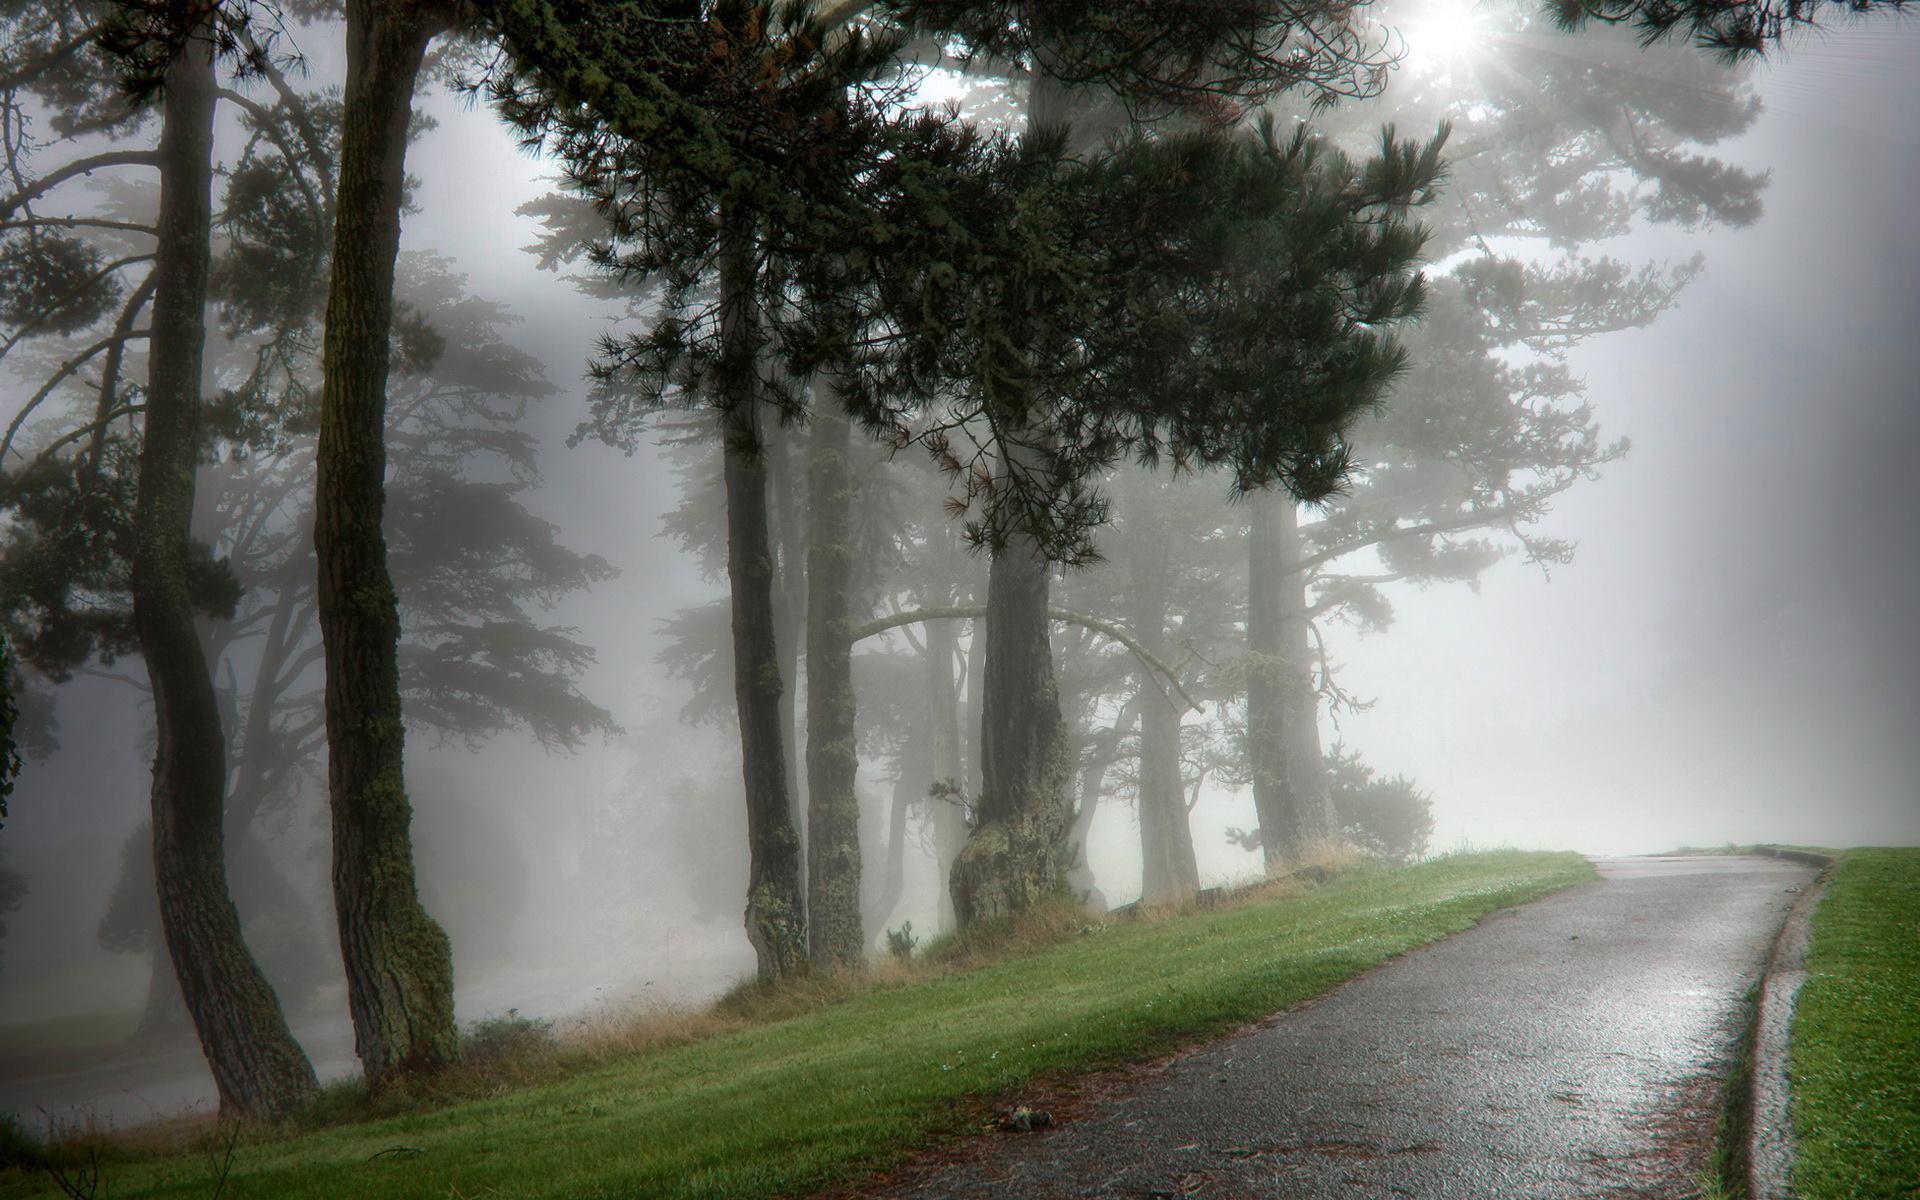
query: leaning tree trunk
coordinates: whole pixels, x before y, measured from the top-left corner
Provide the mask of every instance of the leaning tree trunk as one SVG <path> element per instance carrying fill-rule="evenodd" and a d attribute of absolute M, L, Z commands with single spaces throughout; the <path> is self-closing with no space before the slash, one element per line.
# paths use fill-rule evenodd
<path fill-rule="evenodd" d="M 162 180 L 154 273 L 158 282 L 152 315 L 148 388 L 137 484 L 132 577 L 135 627 L 155 702 L 157 745 L 151 793 L 153 861 L 162 928 L 171 966 L 215 1080 L 222 1109 L 247 1116 L 277 1116 L 297 1109 L 317 1093 L 314 1071 L 289 1029 L 274 993 L 246 946 L 227 884 L 224 853 L 225 744 L 217 699 L 195 621 L 191 523 L 201 439 L 200 410 L 210 246 L 213 134 L 216 88 L 210 28 L 202 19 L 167 70 L 160 152 Z M 169 968 L 156 957 L 155 976 Z"/>
<path fill-rule="evenodd" d="M 1287 826 L 1284 839 L 1289 854 L 1295 857 L 1310 855 L 1334 841 L 1337 826 L 1318 728 L 1319 696 L 1313 680 L 1314 644 L 1307 594 L 1307 573 L 1292 566 L 1303 558 L 1296 505 L 1287 502 L 1277 514 L 1276 535 L 1282 574 L 1278 582 L 1280 654 L 1277 713 L 1283 769 L 1282 786 Z"/>
<path fill-rule="evenodd" d="M 723 416 L 724 470 L 735 682 L 748 827 L 750 870 L 745 923 L 762 981 L 779 979 L 805 968 L 808 950 L 798 833 L 788 792 L 781 698 L 784 688 L 777 643 L 774 592 L 774 552 L 768 510 L 768 472 L 759 427 L 760 405 L 754 359 L 753 264 L 751 234 L 736 212 L 723 217 L 721 258 L 722 358 L 717 379 Z"/>
<path fill-rule="evenodd" d="M 950 889 L 958 925 L 963 929 L 982 920 L 1012 917 L 1033 907 L 1042 897 L 1062 891 L 1069 862 L 1067 790 L 1072 768 L 1067 730 L 1060 710 L 1049 636 L 1050 567 L 1039 546 L 1024 534 L 1017 534 L 991 560 L 986 619 L 981 740 L 982 787 L 976 824 L 951 871 Z"/>
<path fill-rule="evenodd" d="M 1181 710 L 1151 669 L 1138 663 L 1141 734 L 1137 800 L 1143 864 L 1142 904 L 1177 903 L 1191 898 L 1198 891 L 1198 874 L 1180 768 Z M 1165 658 L 1169 579 L 1171 567 L 1171 532 L 1163 526 L 1145 531 L 1133 558 L 1134 634 L 1155 657 Z"/>
<path fill-rule="evenodd" d="M 860 904 L 861 862 L 855 782 L 857 768 L 856 703 L 851 670 L 852 618 L 850 591 L 854 557 L 851 526 L 853 485 L 849 462 L 850 424 L 833 397 L 816 409 L 810 441 L 809 481 L 810 543 L 807 554 L 807 703 L 808 869 L 807 876 L 809 952 L 812 966 L 853 968 L 863 964 L 865 945 Z"/>
<path fill-rule="evenodd" d="M 414 89 L 427 44 L 441 26 L 421 5 L 403 0 L 348 0 L 347 65 L 331 278 L 327 305 L 315 520 L 319 616 L 324 645 L 335 905 L 356 1046 L 369 1086 L 380 1087 L 394 1077 L 436 1070 L 451 1061 L 457 1049 L 451 954 L 446 934 L 418 902 L 411 834 L 412 811 L 404 785 L 402 712 L 397 664 L 399 621 L 383 535 L 386 387 L 406 141 Z"/>

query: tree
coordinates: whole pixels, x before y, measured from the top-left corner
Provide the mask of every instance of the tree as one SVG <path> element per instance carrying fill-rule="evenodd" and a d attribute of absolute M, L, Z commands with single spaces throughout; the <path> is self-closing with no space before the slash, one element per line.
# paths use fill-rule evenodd
<path fill-rule="evenodd" d="M 864 961 L 866 944 L 861 911 L 857 797 L 854 788 L 858 761 L 852 663 L 853 609 L 850 594 L 855 569 L 852 521 L 854 479 L 849 451 L 851 428 L 844 414 L 824 405 L 815 415 L 810 440 L 809 495 L 812 532 L 808 557 L 807 698 L 809 817 L 808 929 L 811 961 L 818 966 L 859 967 Z"/>
<path fill-rule="evenodd" d="M 10 192 L 5 198 L 6 353 L 52 335 L 108 331 L 48 371 L 7 428 L 2 458 L 32 416 L 90 367 L 98 369 L 90 418 L 52 441 L 6 481 L 9 505 L 46 503 L 31 493 L 51 475 L 68 474 L 51 505 L 67 507 L 78 519 L 55 527 L 54 540 L 96 578 L 112 577 L 131 594 L 131 616 L 121 609 L 121 642 L 140 651 L 154 698 L 158 736 L 152 796 L 152 865 L 165 939 L 224 1107 L 248 1115 L 278 1115 L 304 1103 L 316 1090 L 313 1071 L 288 1030 L 276 997 L 244 943 L 226 880 L 223 846 L 225 747 L 211 680 L 195 628 L 197 615 L 229 606 L 233 596 L 221 573 L 192 538 L 195 469 L 202 442 L 202 370 L 210 265 L 213 126 L 220 89 L 217 61 L 229 57 L 245 75 L 259 59 L 241 14 L 189 5 L 97 5 L 18 18 L 3 100 Z M 159 176 L 158 215 L 53 215 L 36 207 L 93 169 L 153 168 Z M 56 133 L 125 139 L 158 116 L 158 145 L 143 150 L 122 146 L 73 159 L 35 178 L 29 95 L 46 105 Z M 149 340 L 145 389 L 132 384 L 128 346 Z M 132 245 L 112 260 L 79 235 L 105 235 Z M 56 606 L 67 577 L 48 576 L 33 585 Z M 84 621 L 64 635 L 72 646 L 87 644 L 101 625 Z M 114 537 L 104 537 L 97 518 L 110 508 L 125 515 Z M 138 440 L 114 437 L 112 429 L 138 414 Z M 63 647 L 26 644 L 28 659 Z M 145 269 L 145 277 L 127 288 L 123 274 Z"/>
<path fill-rule="evenodd" d="M 1593 22 L 1630 26 L 1646 46 L 1683 32 L 1696 45 L 1729 60 L 1761 55 L 1796 33 L 1820 27 L 1823 16 L 1856 17 L 1873 12 L 1903 13 L 1908 0 L 1548 0 L 1545 9 L 1563 29 L 1577 30 Z"/>
<path fill-rule="evenodd" d="M 1432 799 L 1403 776 L 1376 779 L 1374 770 L 1363 762 L 1359 754 L 1336 744 L 1326 757 L 1330 796 L 1342 838 L 1366 854 L 1401 864 L 1425 856 L 1433 830 Z"/>
<path fill-rule="evenodd" d="M 1544 566 L 1567 561 L 1573 547 L 1535 531 L 1556 497 L 1625 453 L 1626 443 L 1603 438 L 1565 354 L 1592 336 L 1648 325 L 1673 305 L 1701 262 L 1635 264 L 1582 253 L 1584 243 L 1623 235 L 1645 223 L 1745 225 L 1758 217 L 1764 180 L 1700 152 L 1750 126 L 1759 108 L 1741 74 L 1682 51 L 1642 53 L 1623 37 L 1596 34 L 1582 41 L 1542 35 L 1528 13 L 1484 13 L 1485 53 L 1502 57 L 1504 70 L 1480 72 L 1469 91 L 1413 71 L 1388 94 L 1416 120 L 1463 119 L 1448 193 L 1430 211 L 1436 256 L 1462 261 L 1434 286 L 1428 314 L 1408 338 L 1412 365 L 1383 410 L 1355 429 L 1360 469 L 1315 521 L 1285 505 L 1254 509 L 1251 525 L 1247 715 L 1254 788 L 1269 862 L 1296 857 L 1335 832 L 1318 730 L 1319 705 L 1343 703 L 1326 651 L 1329 622 L 1380 629 L 1391 621 L 1390 585 L 1472 582 L 1513 547 Z"/>
<path fill-rule="evenodd" d="M 823 347 L 815 293 L 797 284 L 822 254 L 822 221 L 868 142 L 874 111 L 850 102 L 849 90 L 891 59 L 892 46 L 857 36 L 834 38 L 801 7 L 742 3 L 629 7 L 636 19 L 602 26 L 590 47 L 577 38 L 591 14 L 579 5 L 503 6 L 493 13 L 511 60 L 492 82 L 492 94 L 506 116 L 532 139 L 548 139 L 612 226 L 596 260 L 629 286 L 659 286 L 663 314 L 644 335 L 609 341 L 595 371 L 609 385 L 597 399 L 591 426 L 605 441 L 629 445 L 640 423 L 667 403 L 706 404 L 718 411 L 721 425 L 735 692 L 752 863 L 745 923 L 763 979 L 781 978 L 806 964 L 809 940 L 789 776 L 775 566 L 778 553 L 768 511 L 770 427 L 804 407 L 803 383 L 819 354 L 795 350 L 796 340 Z M 831 962 L 849 957 L 851 916 L 842 910 L 817 951 Z M 830 799 L 820 815 L 823 829 L 846 830 L 845 805 Z M 858 896 L 857 876 L 851 884 L 822 879 L 823 895 Z M 844 840 L 821 852 L 844 869 L 853 863 Z M 775 370 L 776 351 L 798 370 Z"/>
<path fill-rule="evenodd" d="M 1245 489 L 1281 483 L 1309 495 L 1333 485 L 1343 466 L 1342 428 L 1398 367 L 1398 352 L 1375 332 L 1418 306 L 1420 287 L 1410 267 L 1420 237 L 1400 215 L 1433 185 L 1439 149 L 1397 143 L 1365 169 L 1301 135 L 1284 140 L 1271 125 L 1238 137 L 1207 132 L 1134 139 L 1083 169 L 1051 158 L 1044 136 L 1013 150 L 1007 208 L 955 226 L 1006 233 L 922 258 L 967 263 L 954 295 L 920 309 L 961 314 L 948 331 L 928 332 L 951 358 L 952 374 L 926 393 L 955 395 L 935 427 L 992 430 L 969 465 L 947 454 L 979 514 L 969 535 L 994 552 L 986 635 L 981 818 L 954 874 L 960 920 L 1018 912 L 1058 885 L 1065 842 L 1066 747 L 1047 639 L 1049 559 L 1083 563 L 1091 557 L 1090 532 L 1106 515 L 1094 475 L 1123 453 L 1199 466 L 1229 465 Z M 1129 280 L 1135 286 L 1107 293 L 1106 280 Z M 1114 211 L 1138 215 L 1109 229 Z"/>
<path fill-rule="evenodd" d="M 314 535 L 319 564 L 318 613 L 325 653 L 327 732 L 335 905 L 358 1055 L 370 1086 L 378 1088 L 407 1075 L 430 1073 L 451 1062 L 456 1050 L 451 952 L 446 936 L 418 900 L 403 765 L 404 730 L 398 657 L 399 615 L 384 538 L 386 395 L 406 150 L 413 97 L 428 43 L 453 19 L 451 6 L 428 0 L 346 0 L 347 65 L 325 324 Z"/>
<path fill-rule="evenodd" d="M 165 69 L 159 146 L 160 200 L 156 222 L 149 366 L 134 505 L 130 573 L 135 634 L 150 679 L 158 734 L 152 800 L 154 868 L 166 941 L 224 1106 L 249 1115 L 281 1115 L 309 1101 L 318 1089 L 312 1068 L 288 1029 L 276 997 L 246 947 L 226 884 L 224 850 L 225 745 L 214 689 L 195 624 L 197 608 L 192 522 L 197 462 L 201 447 L 200 408 L 210 261 L 213 128 L 215 107 L 214 18 L 211 11 L 183 6 L 159 15 L 173 54 Z"/>
<path fill-rule="evenodd" d="M 22 760 L 14 729 L 20 716 L 12 684 L 16 674 L 12 657 L 7 648 L 4 635 L 0 635 L 0 826 L 4 823 L 7 813 L 6 806 L 22 766 Z"/>
<path fill-rule="evenodd" d="M 463 280 L 436 258 L 403 254 L 397 292 L 409 334 L 396 349 L 387 440 L 394 453 L 387 526 L 404 629 L 400 652 L 404 712 L 411 729 L 471 745 L 520 728 L 549 750 L 571 750 L 592 734 L 617 732 L 610 714 L 580 693 L 573 680 L 593 658 L 567 628 L 542 624 L 534 610 L 612 575 L 603 560 L 566 549 L 556 528 L 528 512 L 520 499 L 539 482 L 534 439 L 518 426 L 527 403 L 552 393 L 533 359 L 502 341 L 503 308 L 465 294 Z M 203 631 L 232 751 L 227 800 L 228 859 L 236 899 L 263 967 L 292 1006 L 329 976 L 313 957 L 311 918 L 260 834 L 266 819 L 291 807 L 320 773 L 325 742 L 311 542 L 314 444 L 311 432 L 314 361 L 317 313 L 309 305 L 294 337 L 291 313 L 278 367 L 243 404 L 230 398 L 225 418 L 238 442 L 217 438 L 200 473 L 203 502 L 199 523 L 241 593 L 230 620 L 208 623 Z M 267 303 L 284 264 L 261 261 L 241 243 L 227 243 L 219 260 L 225 325 Z M 125 952 L 150 953 L 158 944 L 148 869 L 144 888 L 125 873 L 102 927 L 102 945 Z M 29 522 L 17 527 L 0 558 L 0 595 L 19 596 L 25 582 L 61 568 L 27 552 L 51 532 Z M 157 970 L 141 1032 L 163 1032 L 179 1003 L 170 974 Z M 38 642 L 69 614 L 21 607 L 9 619 Z M 258 358 L 258 347 L 244 341 L 221 346 L 224 374 L 237 375 Z M 99 591 L 88 599 L 96 614 L 125 607 L 121 598 Z M 278 935 L 263 942 L 255 927 Z"/>
<path fill-rule="evenodd" d="M 26 878 L 5 865 L 6 853 L 4 847 L 0 847 L 0 950 L 4 949 L 7 927 L 5 919 L 7 915 L 17 910 L 30 890 Z M 4 970 L 4 959 L 0 957 L 0 970 Z"/>

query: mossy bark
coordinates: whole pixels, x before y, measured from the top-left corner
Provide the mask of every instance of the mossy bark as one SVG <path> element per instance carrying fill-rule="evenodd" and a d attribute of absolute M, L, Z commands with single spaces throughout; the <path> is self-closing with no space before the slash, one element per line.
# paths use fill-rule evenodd
<path fill-rule="evenodd" d="M 979 921 L 1013 917 L 1063 889 L 1069 864 L 1067 791 L 1071 774 L 1071 756 L 1053 668 L 1049 631 L 1050 566 L 1035 543 L 1019 536 L 991 558 L 982 700 L 981 751 L 982 788 L 976 824 L 952 868 L 949 888 L 958 925 L 963 929 Z"/>
<path fill-rule="evenodd" d="M 1200 886 L 1180 766 L 1181 710 L 1152 669 L 1137 663 L 1141 730 L 1137 801 L 1143 864 L 1142 901 L 1149 904 L 1174 903 L 1191 898 Z M 1172 531 L 1148 515 L 1130 562 L 1134 634 L 1150 653 L 1165 660 Z"/>
<path fill-rule="evenodd" d="M 201 440 L 201 392 L 210 254 L 213 128 L 217 86 L 209 31 L 204 21 L 191 33 L 166 73 L 160 149 L 161 175 L 148 388 L 137 484 L 132 581 L 136 633 L 152 688 L 158 738 L 151 791 L 153 864 L 167 961 L 155 960 L 155 987 L 170 985 L 161 975 L 171 970 L 214 1077 L 223 1111 L 250 1117 L 282 1116 L 308 1102 L 318 1091 L 314 1071 L 286 1024 L 278 1000 L 245 944 L 226 878 L 224 840 L 226 749 L 216 696 L 194 619 L 191 524 Z"/>
<path fill-rule="evenodd" d="M 810 535 L 807 556 L 807 877 L 809 958 L 814 967 L 858 968 L 864 961 L 865 942 L 860 905 L 861 861 L 855 784 L 857 768 L 856 703 L 851 664 L 853 618 L 851 592 L 854 559 L 851 524 L 854 485 L 849 462 L 850 424 L 831 399 L 817 408 L 811 429 L 808 480 Z"/>
<path fill-rule="evenodd" d="M 722 415 L 732 641 L 749 843 L 749 891 L 744 922 L 762 980 L 772 981 L 805 969 L 809 944 L 800 869 L 800 843 L 789 792 L 781 700 L 785 687 L 780 665 L 774 595 L 775 563 L 768 508 L 768 471 L 759 426 L 761 410 L 755 361 L 756 320 L 753 308 L 753 255 L 751 222 L 736 211 L 724 215 L 720 275 L 723 348 L 717 384 Z"/>
<path fill-rule="evenodd" d="M 324 641 L 334 897 L 356 1046 L 369 1085 L 378 1089 L 397 1076 L 433 1072 L 456 1054 L 451 951 L 446 934 L 419 903 L 411 838 L 412 811 L 403 780 L 404 738 L 397 657 L 400 626 L 383 531 L 386 391 L 407 129 L 418 75 L 429 40 L 443 27 L 444 13 L 407 0 L 348 0 L 347 64 L 330 287 L 327 302 L 315 520 L 319 619 Z"/>
<path fill-rule="evenodd" d="M 1290 565 L 1300 559 L 1297 506 L 1289 495 L 1261 495 L 1253 498 L 1249 542 L 1248 660 L 1248 746 L 1255 804 L 1268 869 L 1299 861 L 1330 840 L 1335 828 L 1317 727 L 1318 698 L 1313 682 L 1311 632 L 1305 595 L 1306 575 Z"/>

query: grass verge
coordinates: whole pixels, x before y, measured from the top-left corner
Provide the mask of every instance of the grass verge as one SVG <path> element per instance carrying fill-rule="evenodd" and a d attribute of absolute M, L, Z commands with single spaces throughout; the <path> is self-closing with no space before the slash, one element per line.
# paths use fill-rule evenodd
<path fill-rule="evenodd" d="M 1469 927 L 1493 911 L 1594 877 L 1579 855 L 1496 852 L 1452 856 L 1402 869 L 1359 868 L 1302 893 L 1135 921 L 1099 924 L 1017 957 L 917 977 L 848 985 L 787 1015 L 779 1002 L 742 997 L 763 1019 L 691 1042 L 603 1058 L 567 1075 L 476 1099 L 303 1133 L 256 1133 L 241 1142 L 223 1178 L 225 1198 L 484 1196 L 500 1198 L 749 1197 L 798 1194 L 859 1179 L 898 1163 L 916 1148 L 969 1130 L 985 1100 L 1015 1097 L 1031 1082 L 1145 1059 L 1309 999 L 1394 955 Z M 123 1158 L 108 1164 L 114 1197 L 207 1197 L 211 1180 L 205 1154 Z M 0 1182 L 35 1186 L 24 1171 Z"/>
<path fill-rule="evenodd" d="M 1790 1035 L 1789 1068 L 1798 1155 L 1791 1178 L 1803 1200 L 1920 1198 L 1920 908 L 1920 848 L 1850 850 L 1840 859 L 1811 921 L 1807 979 L 1798 994 Z"/>

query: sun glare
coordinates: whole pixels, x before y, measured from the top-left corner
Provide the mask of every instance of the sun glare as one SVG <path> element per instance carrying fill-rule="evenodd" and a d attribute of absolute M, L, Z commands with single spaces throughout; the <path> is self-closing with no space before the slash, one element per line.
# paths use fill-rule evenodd
<path fill-rule="evenodd" d="M 1399 32 L 1405 38 L 1409 66 L 1422 70 L 1442 70 L 1467 60 L 1483 49 L 1489 28 L 1484 4 L 1479 0 L 1423 0 L 1408 11 Z"/>

